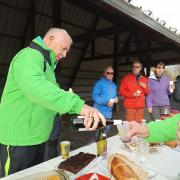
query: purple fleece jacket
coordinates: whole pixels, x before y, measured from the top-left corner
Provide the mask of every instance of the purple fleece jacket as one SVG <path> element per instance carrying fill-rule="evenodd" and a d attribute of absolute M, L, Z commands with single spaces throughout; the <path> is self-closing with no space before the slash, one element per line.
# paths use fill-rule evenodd
<path fill-rule="evenodd" d="M 170 95 L 169 88 L 169 81 L 170 81 L 168 77 L 164 76 L 161 77 L 159 81 L 155 76 L 156 75 L 151 75 L 148 79 L 148 83 L 149 93 L 147 97 L 146 96 L 146 101 L 147 107 L 158 106 L 163 106 L 170 105 L 169 98 L 168 96 Z"/>

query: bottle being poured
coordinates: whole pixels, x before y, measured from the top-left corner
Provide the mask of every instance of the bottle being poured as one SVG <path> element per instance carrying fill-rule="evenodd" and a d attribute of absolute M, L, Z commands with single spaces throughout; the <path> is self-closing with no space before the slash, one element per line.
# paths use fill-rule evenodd
<path fill-rule="evenodd" d="M 71 118 L 71 123 L 70 121 L 71 125 L 71 130 L 76 131 L 88 131 L 93 129 L 89 128 L 90 129 L 85 128 L 84 123 L 84 116 L 76 116 L 78 117 Z M 122 120 L 118 119 L 120 120 L 106 120 L 106 126 L 113 125 L 120 125 L 122 124 Z M 101 129 L 104 128 L 104 127 L 102 123 L 103 122 L 99 122 L 97 129 Z"/>

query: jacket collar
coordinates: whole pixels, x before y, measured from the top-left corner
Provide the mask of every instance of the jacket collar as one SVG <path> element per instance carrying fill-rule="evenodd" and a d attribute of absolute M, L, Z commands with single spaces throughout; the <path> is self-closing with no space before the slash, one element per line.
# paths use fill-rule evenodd
<path fill-rule="evenodd" d="M 112 80 L 109 80 L 107 79 L 103 76 L 102 75 L 101 79 L 109 82 L 112 82 Z"/>
<path fill-rule="evenodd" d="M 46 59 L 53 69 L 54 71 L 55 65 L 55 55 L 53 50 L 47 47 L 46 46 L 41 37 L 39 36 L 34 39 L 32 41 L 30 45 L 30 46 L 33 45 L 31 46 L 36 46 L 41 52 Z"/>
<path fill-rule="evenodd" d="M 152 74 L 147 78 L 151 79 L 158 80 L 155 75 L 156 74 Z"/>
<path fill-rule="evenodd" d="M 158 79 L 155 74 L 151 74 L 148 78 L 151 79 L 155 79 L 153 80 L 161 81 L 159 80 L 163 78 L 163 75 Z"/>

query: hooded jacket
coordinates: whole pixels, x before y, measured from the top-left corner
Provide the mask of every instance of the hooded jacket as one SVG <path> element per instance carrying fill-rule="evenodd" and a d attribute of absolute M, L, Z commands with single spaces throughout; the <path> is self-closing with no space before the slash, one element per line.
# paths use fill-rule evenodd
<path fill-rule="evenodd" d="M 148 95 L 148 89 L 147 82 L 147 78 L 143 76 L 140 76 L 138 80 L 136 79 L 136 75 L 132 74 L 129 74 L 123 78 L 119 89 L 119 95 L 123 96 L 124 98 L 124 107 L 127 108 L 144 108 L 145 106 L 145 96 Z M 141 93 L 139 97 L 134 97 L 133 94 L 134 93 L 138 91 L 142 92 Z M 146 88 L 143 88 L 140 86 L 140 82 L 142 82 L 146 84 Z"/>
<path fill-rule="evenodd" d="M 107 106 L 107 102 L 111 99 L 115 99 L 117 96 L 117 87 L 114 82 L 103 77 L 101 77 L 95 84 L 93 88 L 92 94 L 92 98 L 94 102 L 94 107 L 98 109 L 104 116 L 106 118 L 111 119 L 112 117 L 112 111 L 113 107 L 109 107 Z"/>
<path fill-rule="evenodd" d="M 180 110 L 180 77 L 179 75 L 175 82 L 175 87 L 174 91 L 171 95 L 170 97 L 170 101 L 171 109 Z"/>
<path fill-rule="evenodd" d="M 44 58 L 42 54 L 38 51 L 34 49 L 28 47 L 23 49 L 15 55 L 10 65 L 6 83 L 4 89 L 0 105 L 0 143 L 7 145 L 20 146 L 36 145 L 44 142 L 48 140 L 51 131 L 53 126 L 54 118 L 57 113 L 61 114 L 70 113 L 80 113 L 81 110 L 84 103 L 78 96 L 72 93 L 67 92 L 59 88 L 56 82 L 54 71 L 55 54 L 52 50 L 47 48 L 40 37 L 37 38 L 32 41 L 44 49 L 49 55 L 50 59 L 50 63 L 46 63 L 46 69 L 44 72 Z"/>
<path fill-rule="evenodd" d="M 146 101 L 147 107 L 158 106 L 168 106 L 170 105 L 169 98 L 168 96 L 170 95 L 169 88 L 169 78 L 165 76 L 160 76 L 162 77 L 158 80 L 154 74 L 148 78 L 148 83 L 149 93 L 147 97 L 146 96 Z"/>

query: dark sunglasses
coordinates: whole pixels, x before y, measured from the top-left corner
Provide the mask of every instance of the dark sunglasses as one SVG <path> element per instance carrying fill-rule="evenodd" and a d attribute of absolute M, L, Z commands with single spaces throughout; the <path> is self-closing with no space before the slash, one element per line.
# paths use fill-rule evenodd
<path fill-rule="evenodd" d="M 107 75 L 114 75 L 114 72 L 106 72 Z"/>

